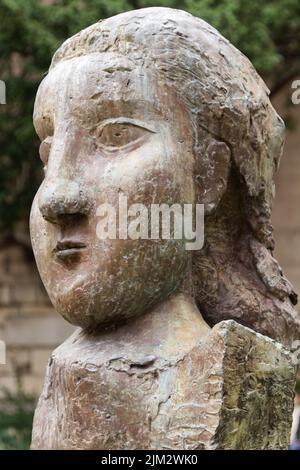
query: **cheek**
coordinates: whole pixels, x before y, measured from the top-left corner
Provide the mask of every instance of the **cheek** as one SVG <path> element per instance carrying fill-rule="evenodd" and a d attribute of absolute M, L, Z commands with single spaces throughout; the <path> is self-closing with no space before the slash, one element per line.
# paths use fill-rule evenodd
<path fill-rule="evenodd" d="M 37 192 L 32 205 L 30 217 L 30 228 L 31 242 L 37 266 L 42 280 L 47 290 L 53 281 L 57 282 L 57 271 L 56 266 L 53 266 L 52 259 L 52 250 L 56 243 L 55 228 L 45 221 L 42 216 L 38 207 L 38 198 L 39 192 Z"/>
<path fill-rule="evenodd" d="M 46 223 L 41 215 L 40 211 L 38 207 L 38 203 L 39 191 L 38 191 L 34 199 L 31 210 L 30 219 L 30 230 L 32 246 L 33 250 L 39 270 L 41 271 L 40 267 L 46 268 L 48 263 L 46 261 L 49 255 L 49 232 L 46 227 Z"/>
<path fill-rule="evenodd" d="M 129 154 L 123 156 L 119 156 L 116 160 L 109 161 L 103 174 L 99 178 L 98 184 L 96 186 L 103 189 L 98 191 L 98 201 L 101 199 L 111 203 L 117 203 L 120 194 L 127 196 L 129 203 L 142 203 L 146 205 L 162 202 L 167 203 L 180 202 L 186 200 L 186 188 L 190 186 L 191 171 L 183 166 L 187 167 L 191 159 L 189 155 L 184 155 L 181 147 L 166 135 L 165 138 L 153 139 L 147 144 Z M 190 194 L 188 198 L 190 201 Z"/>

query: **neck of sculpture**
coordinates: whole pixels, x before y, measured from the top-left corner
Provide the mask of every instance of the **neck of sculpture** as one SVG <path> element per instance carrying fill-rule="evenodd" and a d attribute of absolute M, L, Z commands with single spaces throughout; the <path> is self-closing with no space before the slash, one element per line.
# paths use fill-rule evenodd
<path fill-rule="evenodd" d="M 103 361 L 109 361 L 113 357 L 119 357 L 126 358 L 130 362 L 139 357 L 142 359 L 146 357 L 160 357 L 166 360 L 175 360 L 182 357 L 200 343 L 204 341 L 210 330 L 209 326 L 205 322 L 196 305 L 192 297 L 184 292 L 180 292 L 173 295 L 148 312 L 124 324 L 96 333 L 88 335 L 101 356 L 103 356 Z M 104 342 L 106 347 L 102 347 Z M 86 336 L 85 332 L 81 333 Z"/>

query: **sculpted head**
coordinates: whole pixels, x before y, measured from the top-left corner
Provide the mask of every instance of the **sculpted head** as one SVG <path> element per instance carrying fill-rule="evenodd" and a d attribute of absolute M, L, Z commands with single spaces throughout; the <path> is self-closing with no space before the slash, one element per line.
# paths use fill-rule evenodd
<path fill-rule="evenodd" d="M 272 229 L 270 221 L 274 189 L 273 178 L 281 155 L 284 125 L 269 102 L 268 90 L 247 59 L 207 23 L 184 12 L 165 8 L 150 8 L 125 13 L 95 24 L 67 40 L 54 55 L 49 72 L 38 90 L 34 114 L 35 128 L 42 142 L 40 152 L 45 168 L 45 178 L 34 200 L 31 217 L 32 242 L 40 274 L 55 308 L 70 322 L 85 327 L 114 323 L 143 313 L 179 289 L 187 278 L 192 278 L 193 294 L 202 313 L 210 324 L 226 318 L 234 318 L 272 336 L 284 336 L 296 318 L 290 300 L 294 300 L 294 293 L 270 253 L 273 248 Z M 183 240 L 100 240 L 97 236 L 97 208 L 104 203 L 116 205 L 120 194 L 127 197 L 128 204 L 201 203 L 205 208 L 205 246 L 200 252 L 186 251 Z M 273 327 L 273 315 L 262 317 L 262 300 L 265 311 L 283 311 L 280 327 Z"/>

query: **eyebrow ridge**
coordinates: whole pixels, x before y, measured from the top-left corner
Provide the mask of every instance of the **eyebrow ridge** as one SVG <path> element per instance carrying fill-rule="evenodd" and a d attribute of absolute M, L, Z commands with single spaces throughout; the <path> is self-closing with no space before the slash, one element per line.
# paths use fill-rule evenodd
<path fill-rule="evenodd" d="M 99 129 L 103 129 L 106 125 L 111 124 L 129 124 L 133 125 L 137 127 L 144 128 L 149 131 L 153 133 L 157 133 L 157 131 L 153 128 L 155 127 L 150 126 L 144 122 L 140 120 L 126 117 L 119 117 L 115 118 L 111 118 L 105 119 L 101 124 Z"/>

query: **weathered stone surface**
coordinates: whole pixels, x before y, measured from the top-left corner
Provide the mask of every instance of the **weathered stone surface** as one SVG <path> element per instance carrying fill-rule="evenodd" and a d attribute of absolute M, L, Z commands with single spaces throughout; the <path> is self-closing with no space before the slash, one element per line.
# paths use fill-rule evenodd
<path fill-rule="evenodd" d="M 300 336 L 300 319 L 292 304 L 296 302 L 296 295 L 270 254 L 273 247 L 271 213 L 274 190 L 274 177 L 282 152 L 284 124 L 270 103 L 267 88 L 248 60 L 213 28 L 203 21 L 185 12 L 166 8 L 150 8 L 121 14 L 91 26 L 66 41 L 55 54 L 48 74 L 41 84 L 35 104 L 34 123 L 41 140 L 41 157 L 45 166 L 45 178 L 33 203 L 31 219 L 32 242 L 40 274 L 54 307 L 71 323 L 86 328 L 123 321 L 143 313 L 180 288 L 187 278 L 193 282 L 193 296 L 202 315 L 211 326 L 220 321 L 232 318 L 288 346 Z M 118 209 L 119 194 L 126 196 L 128 204 L 198 203 L 205 205 L 205 246 L 201 251 L 186 252 L 183 240 L 100 240 L 97 236 L 97 207 L 105 202 Z"/>
<path fill-rule="evenodd" d="M 231 321 L 218 324 L 215 328 L 224 341 L 223 358 L 223 401 L 219 416 L 219 423 L 215 438 L 218 449 L 287 449 L 290 437 L 291 416 L 293 408 L 293 393 L 295 381 L 295 365 L 292 364 L 289 352 L 279 344 L 262 335 L 258 334 Z"/>
<path fill-rule="evenodd" d="M 267 88 L 248 60 L 213 28 L 206 23 L 182 11 L 165 8 L 149 8 L 125 13 L 95 24 L 67 40 L 54 55 L 50 69 L 38 90 L 33 122 L 41 141 L 40 155 L 44 164 L 45 178 L 33 203 L 31 217 L 32 243 L 39 271 L 53 305 L 64 318 L 83 329 L 76 333 L 57 350 L 48 371 L 46 385 L 36 413 L 33 437 L 33 448 L 279 448 L 287 446 L 293 381 L 287 353 L 279 345 L 248 330 L 246 326 L 289 347 L 300 334 L 300 317 L 293 307 L 298 298 L 273 257 L 271 213 L 274 190 L 274 178 L 282 151 L 284 125 L 270 103 Z M 98 236 L 99 208 L 110 205 L 120 217 L 120 196 L 126 199 L 127 207 L 138 204 L 149 210 L 152 204 L 203 204 L 205 219 L 205 244 L 202 250 L 188 251 L 184 237 L 154 237 Z M 245 326 L 238 326 L 230 321 L 210 328 L 223 320 L 235 320 Z"/>
<path fill-rule="evenodd" d="M 286 449 L 288 445 L 293 403 L 294 367 L 291 363 L 289 353 L 278 343 L 232 321 L 224 321 L 211 330 L 205 340 L 186 351 L 178 352 L 174 343 L 172 350 L 162 351 L 160 355 L 149 355 L 147 349 L 140 344 L 140 349 L 132 350 L 132 342 L 127 343 L 126 337 L 131 336 L 128 325 L 121 327 L 117 333 L 109 333 L 96 337 L 87 336 L 79 329 L 68 340 L 53 353 L 49 363 L 45 384 L 36 412 L 32 445 L 33 449 L 255 449 Z M 116 340 L 125 338 L 122 347 L 117 348 Z"/>

